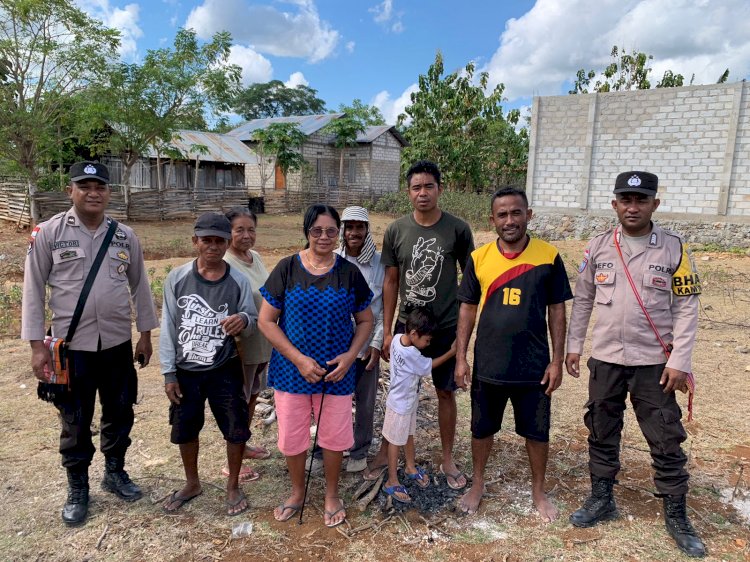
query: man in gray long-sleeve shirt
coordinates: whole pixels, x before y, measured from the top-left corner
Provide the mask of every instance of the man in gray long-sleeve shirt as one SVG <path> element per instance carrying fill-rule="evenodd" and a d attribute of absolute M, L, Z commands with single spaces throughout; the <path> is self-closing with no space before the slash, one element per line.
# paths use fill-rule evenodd
<path fill-rule="evenodd" d="M 189 501 L 202 493 L 197 464 L 200 432 L 203 426 L 206 399 L 226 441 L 229 475 L 227 483 L 227 515 L 238 515 L 248 509 L 248 502 L 239 487 L 238 479 L 246 441 L 250 438 L 247 403 L 243 392 L 244 376 L 234 337 L 241 333 L 249 335 L 257 323 L 257 314 L 249 282 L 246 277 L 223 260 L 231 235 L 231 225 L 223 214 L 205 213 L 196 220 L 193 243 L 198 255 L 197 259 L 171 271 L 165 283 L 160 340 L 160 359 L 165 381 L 165 391 L 170 401 L 171 442 L 179 445 L 186 477 L 186 486 L 172 494 L 163 505 L 164 512 L 173 513 Z"/>
<path fill-rule="evenodd" d="M 124 470 L 124 458 L 131 441 L 129 436 L 134 420 L 133 406 L 137 397 L 137 376 L 132 361 L 139 358 L 147 365 L 152 354 L 151 330 L 158 325 L 139 240 L 129 227 L 118 224 L 95 279 L 73 338 L 69 345 L 74 372 L 70 392 L 55 399 L 61 421 L 60 451 L 69 482 L 68 495 L 62 514 L 63 521 L 69 525 L 82 524 L 87 516 L 89 491 L 88 468 L 95 452 L 90 429 L 98 389 L 102 407 L 101 430 L 101 449 L 106 458 L 103 488 L 128 501 L 138 500 L 142 494 Z M 22 312 L 22 339 L 31 341 L 33 374 L 41 381 L 47 381 L 46 369 L 52 370 L 50 351 L 44 346 L 46 288 L 50 289 L 49 306 L 53 313 L 52 335 L 57 338 L 66 338 L 82 288 L 111 223 L 104 213 L 110 198 L 109 173 L 105 166 L 96 162 L 78 162 L 70 168 L 71 184 L 67 189 L 74 207 L 33 228 L 25 265 Z M 135 308 L 137 329 L 141 333 L 134 354 L 131 341 L 131 297 Z"/>
<path fill-rule="evenodd" d="M 567 340 L 566 368 L 572 376 L 579 377 L 580 358 L 593 305 L 598 309 L 591 354 L 587 364 L 590 372 L 588 408 L 584 418 L 589 431 L 589 464 L 593 492 L 581 508 L 570 516 L 571 524 L 580 527 L 589 527 L 618 516 L 612 489 L 620 467 L 619 452 L 626 398 L 629 393 L 638 422 L 651 451 L 658 497 L 663 497 L 666 528 L 682 551 L 691 556 L 705 556 L 705 547 L 687 518 L 686 495 L 688 488 L 687 458 L 680 446 L 686 437 L 674 391 L 689 391 L 691 379 L 691 359 L 697 327 L 700 281 L 684 244 L 678 235 L 661 228 L 650 220 L 660 202 L 657 196 L 658 176 L 647 172 L 633 171 L 617 175 L 612 206 L 620 222 L 617 227 L 592 239 L 587 246 L 579 271 Z"/>

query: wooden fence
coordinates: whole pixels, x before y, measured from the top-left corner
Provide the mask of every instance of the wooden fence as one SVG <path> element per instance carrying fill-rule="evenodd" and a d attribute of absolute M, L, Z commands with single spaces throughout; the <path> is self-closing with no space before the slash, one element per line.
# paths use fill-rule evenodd
<path fill-rule="evenodd" d="M 225 211 L 234 206 L 247 205 L 250 197 L 259 197 L 259 193 L 243 187 L 231 187 L 195 192 L 179 189 L 137 191 L 131 192 L 130 208 L 128 213 L 120 186 L 114 186 L 106 213 L 119 221 L 153 221 L 182 218 L 192 218 L 206 211 Z M 264 213 L 278 214 L 302 211 L 314 202 L 328 204 L 340 209 L 352 205 L 360 205 L 373 201 L 377 198 L 364 189 L 336 189 L 319 187 L 300 191 L 278 190 L 267 190 L 264 202 Z M 0 183 L 0 219 L 14 222 L 27 227 L 31 222 L 26 186 L 15 183 Z M 40 211 L 41 220 L 45 220 L 72 207 L 70 200 L 65 192 L 37 192 L 34 197 Z"/>

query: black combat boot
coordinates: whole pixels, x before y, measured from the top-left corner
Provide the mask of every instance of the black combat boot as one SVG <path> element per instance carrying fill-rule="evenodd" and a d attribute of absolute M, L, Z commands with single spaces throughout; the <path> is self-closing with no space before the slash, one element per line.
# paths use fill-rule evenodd
<path fill-rule="evenodd" d="M 592 527 L 600 522 L 615 519 L 619 517 L 613 494 L 614 479 L 597 477 L 599 476 L 591 475 L 592 489 L 591 496 L 585 501 L 582 507 L 570 515 L 569 520 L 575 527 Z"/>
<path fill-rule="evenodd" d="M 89 485 L 87 468 L 80 470 L 67 469 L 68 487 L 68 494 L 67 499 L 62 511 L 62 519 L 64 523 L 70 526 L 76 526 L 84 523 L 88 513 L 89 493 Z"/>
<path fill-rule="evenodd" d="M 128 474 L 124 469 L 124 459 L 116 457 L 106 457 L 105 464 L 105 473 L 102 482 L 102 489 L 115 494 L 124 500 L 130 502 L 138 500 L 142 497 L 142 491 L 136 484 L 132 482 Z"/>
<path fill-rule="evenodd" d="M 686 495 L 663 495 L 665 523 L 667 530 L 676 542 L 679 549 L 690 557 L 704 557 L 706 553 L 705 547 L 692 525 L 688 519 L 686 511 Z"/>

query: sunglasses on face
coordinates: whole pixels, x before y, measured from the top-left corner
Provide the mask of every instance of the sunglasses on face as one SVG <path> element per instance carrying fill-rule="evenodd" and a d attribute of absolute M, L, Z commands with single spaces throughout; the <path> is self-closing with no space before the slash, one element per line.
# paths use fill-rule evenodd
<path fill-rule="evenodd" d="M 334 227 L 329 227 L 325 228 L 319 227 L 313 227 L 309 229 L 309 235 L 316 239 L 321 237 L 325 233 L 328 238 L 334 238 L 339 234 L 339 229 Z"/>

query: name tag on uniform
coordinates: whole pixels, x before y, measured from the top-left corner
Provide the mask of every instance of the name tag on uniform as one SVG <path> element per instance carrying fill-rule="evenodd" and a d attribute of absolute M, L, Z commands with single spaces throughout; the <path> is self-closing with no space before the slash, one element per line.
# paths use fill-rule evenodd
<path fill-rule="evenodd" d="M 653 274 L 646 274 L 644 281 L 644 286 L 651 287 L 662 290 L 669 290 L 671 283 L 671 278 L 669 277 Z"/>

